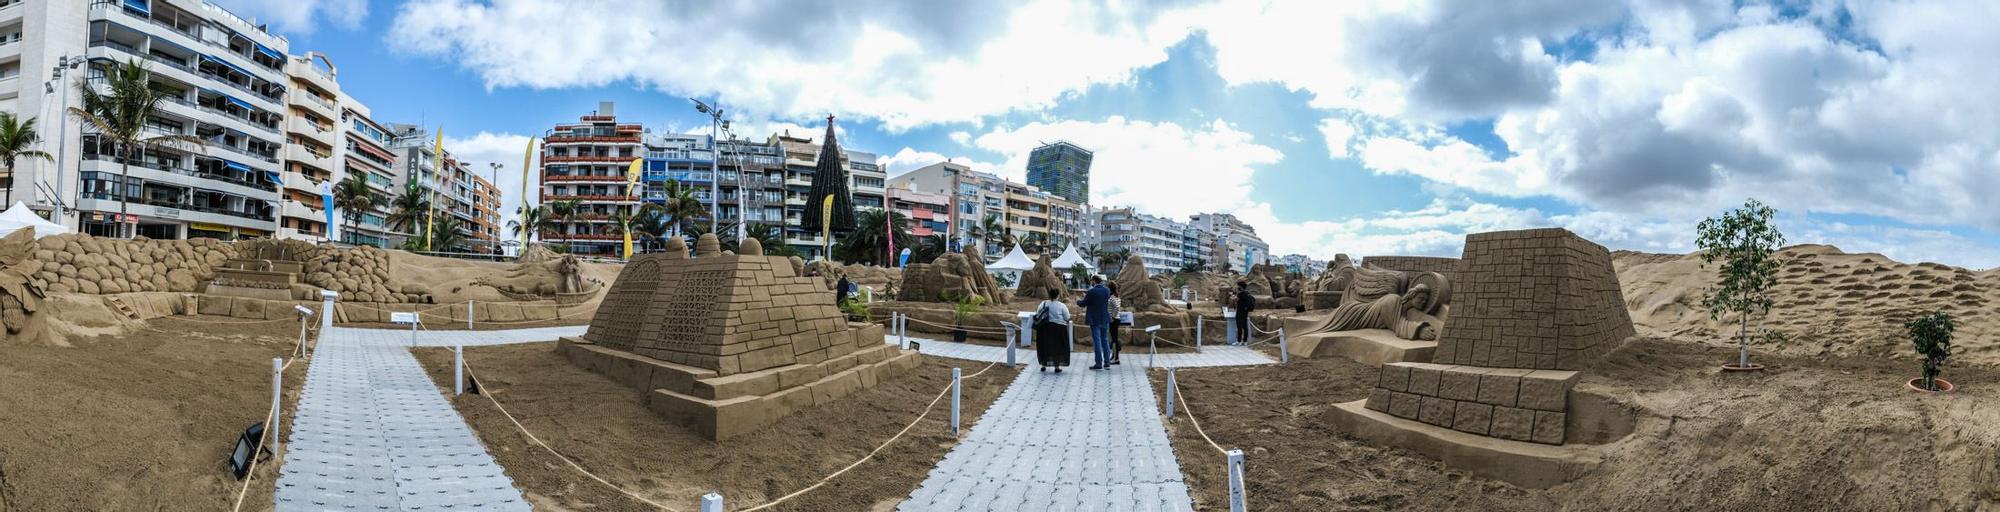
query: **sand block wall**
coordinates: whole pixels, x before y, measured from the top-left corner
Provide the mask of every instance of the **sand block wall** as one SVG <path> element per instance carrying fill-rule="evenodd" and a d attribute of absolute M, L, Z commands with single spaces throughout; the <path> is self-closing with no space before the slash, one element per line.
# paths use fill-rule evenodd
<path fill-rule="evenodd" d="M 1466 239 L 1460 279 L 1454 283 L 1454 307 L 1442 333 L 1434 361 L 1439 363 L 1496 367 L 1581 370 L 1636 332 L 1624 304 L 1609 252 L 1603 247 L 1559 228 L 1471 234 Z"/>

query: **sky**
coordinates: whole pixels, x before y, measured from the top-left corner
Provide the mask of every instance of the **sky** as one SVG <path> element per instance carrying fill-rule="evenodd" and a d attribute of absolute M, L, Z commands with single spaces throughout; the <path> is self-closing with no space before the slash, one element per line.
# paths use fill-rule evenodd
<path fill-rule="evenodd" d="M 1693 251 L 1696 223 L 1755 198 L 1775 207 L 1789 243 L 1821 243 L 1906 261 L 1934 261 L 1984 270 L 2000 262 L 2000 122 L 2000 69 L 1990 57 L 2000 46 L 2000 1 L 1418 0 L 1147 0 L 787 1 L 679 2 L 636 0 L 212 0 L 288 36 L 292 54 L 320 51 L 334 60 L 343 89 L 371 107 L 376 120 L 443 126 L 447 148 L 475 163 L 500 162 L 503 189 L 517 191 L 526 139 L 614 100 L 619 118 L 664 133 L 708 130 L 687 97 L 721 104 L 740 135 L 782 132 L 818 137 L 834 114 L 843 147 L 880 154 L 891 175 L 947 159 L 1021 180 L 1029 150 L 1045 141 L 1068 140 L 1095 151 L 1091 202 L 1176 217 L 1202 212 L 1231 212 L 1253 225 L 1275 253 L 1457 256 L 1467 232 L 1561 226 L 1611 248 L 1670 253 Z"/>

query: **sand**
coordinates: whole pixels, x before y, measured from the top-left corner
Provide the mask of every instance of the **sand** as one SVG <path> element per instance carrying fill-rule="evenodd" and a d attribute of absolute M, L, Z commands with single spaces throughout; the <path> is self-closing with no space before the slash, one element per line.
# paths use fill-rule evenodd
<path fill-rule="evenodd" d="M 759 432 L 718 443 L 669 422 L 643 406 L 640 393 L 568 362 L 553 353 L 553 342 L 467 349 L 467 358 L 488 390 L 537 436 L 594 473 L 669 505 L 693 511 L 700 494 L 720 490 L 730 510 L 747 508 L 807 486 L 859 458 L 904 427 L 949 381 L 949 367 L 960 366 L 969 375 L 986 364 L 930 357 L 913 372 L 840 400 L 837 404 L 798 412 Z M 467 395 L 455 401 L 456 407 L 535 506 L 543 511 L 655 511 L 579 474 L 522 436 L 484 397 Z M 956 442 L 946 431 L 949 398 L 917 427 L 878 456 L 819 489 L 784 504 L 777 510 L 889 510 L 911 491 Z M 968 430 L 1011 380 L 1010 374 L 999 368 L 964 383 L 964 424 Z M 442 387 L 449 384 L 449 351 L 423 348 L 416 353 Z"/>
<path fill-rule="evenodd" d="M 515 263 L 447 258 L 421 255 L 393 249 L 390 254 L 392 276 L 401 284 L 408 283 L 420 284 L 428 288 L 437 303 L 460 303 L 466 300 L 505 302 L 513 300 L 488 287 L 474 284 L 481 277 L 500 278 L 515 268 Z M 622 264 L 584 262 L 578 267 L 586 282 L 593 279 L 607 284 L 615 281 Z M 593 304 L 603 297 L 601 293 L 589 302 Z"/>
<path fill-rule="evenodd" d="M 1713 362 L 1731 352 L 1725 348 L 1657 340 L 1639 340 L 1615 352 L 1580 388 L 1624 399 L 1644 410 L 1636 432 L 1604 447 L 1604 464 L 1576 481 L 1545 490 L 1529 490 L 1466 475 L 1417 454 L 1357 440 L 1333 428 L 1324 416 L 1332 404 L 1365 398 L 1378 369 L 1339 358 L 1294 361 L 1293 365 L 1183 370 L 1178 375 L 1193 412 L 1216 443 L 1245 450 L 1251 510 L 1454 509 L 1487 510 L 1811 510 L 1835 507 L 1858 510 L 1977 509 L 2000 507 L 2000 432 L 1990 426 L 2000 421 L 2000 386 L 1970 384 L 1951 396 L 1921 396 L 1901 384 L 1918 370 L 1913 364 L 1865 357 L 1809 357 L 1755 353 L 1774 369 L 1758 375 L 1720 375 Z M 1223 458 L 1183 419 L 1169 424 L 1170 435 L 1200 509 L 1226 508 Z M 1990 383 L 2000 379 L 2000 371 L 1981 368 L 1946 375 L 1961 382 Z M 1164 374 L 1154 372 L 1155 386 L 1163 384 Z"/>
<path fill-rule="evenodd" d="M 240 485 L 228 472 L 226 459 L 240 430 L 264 418 L 269 406 L 271 358 L 289 353 L 297 339 L 296 323 L 230 324 L 194 323 L 234 321 L 212 316 L 152 319 L 138 329 L 119 335 L 69 337 L 67 347 L 20 341 L 0 343 L 0 511 L 133 510 L 228 510 Z M 261 464 L 243 510 L 269 510 L 277 464 Z M 303 362 L 287 373 L 288 401 L 293 401 L 304 380 Z"/>
<path fill-rule="evenodd" d="M 1910 317 L 1936 309 L 1951 312 L 1957 319 L 1952 364 L 2000 365 L 2000 316 L 1993 307 L 2000 304 L 2000 270 L 1975 271 L 1933 263 L 1904 264 L 1873 253 L 1847 254 L 1827 245 L 1802 245 L 1784 248 L 1778 255 L 1786 261 L 1773 295 L 1777 303 L 1762 325 L 1777 334 L 1753 341 L 1752 347 L 1773 352 L 1806 355 L 1824 354 L 1917 359 L 1902 325 Z M 1665 255 L 1618 251 L 1613 257 L 1627 302 L 1639 334 L 1685 341 L 1734 345 L 1738 327 L 1733 316 L 1722 322 L 1712 321 L 1700 306 L 1703 288 L 1713 284 L 1714 266 L 1704 271 L 1698 255 Z"/>

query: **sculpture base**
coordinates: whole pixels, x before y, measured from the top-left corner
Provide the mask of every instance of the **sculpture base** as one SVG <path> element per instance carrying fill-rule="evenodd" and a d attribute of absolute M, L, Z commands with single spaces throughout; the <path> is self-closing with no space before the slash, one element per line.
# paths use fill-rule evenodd
<path fill-rule="evenodd" d="M 1436 341 L 1405 340 L 1384 329 L 1367 329 L 1363 330 L 1340 331 L 1302 335 L 1288 341 L 1288 351 L 1292 357 L 1301 358 L 1345 357 L 1360 363 L 1374 365 L 1397 362 L 1430 362 L 1437 347 Z"/>
<path fill-rule="evenodd" d="M 1544 489 L 1577 479 L 1595 468 L 1603 459 L 1596 447 L 1587 445 L 1554 446 L 1482 436 L 1405 419 L 1366 408 L 1364 399 L 1335 405 L 1325 413 L 1325 419 L 1351 435 L 1380 445 L 1404 448 L 1441 461 L 1446 465 L 1481 477 L 1502 481 L 1525 488 Z"/>
<path fill-rule="evenodd" d="M 765 427 L 799 410 L 831 402 L 915 368 L 921 360 L 916 350 L 900 350 L 892 345 L 877 343 L 819 363 L 792 365 L 719 377 L 715 371 L 664 361 L 604 347 L 576 338 L 561 338 L 555 350 L 569 361 L 634 389 L 648 392 L 645 399 L 648 408 L 671 420 L 689 426 L 713 440 L 724 440 Z"/>

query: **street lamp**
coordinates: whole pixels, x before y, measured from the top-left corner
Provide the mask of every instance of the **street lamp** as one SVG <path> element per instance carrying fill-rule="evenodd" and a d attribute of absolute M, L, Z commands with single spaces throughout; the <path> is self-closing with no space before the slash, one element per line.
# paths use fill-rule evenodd
<path fill-rule="evenodd" d="M 61 99 L 57 106 L 57 112 L 59 128 L 57 155 L 55 163 L 55 175 L 56 189 L 51 220 L 59 225 L 63 225 L 65 186 L 66 182 L 63 171 L 66 150 L 68 121 L 67 102 L 69 87 L 60 87 L 67 70 L 79 68 L 86 60 L 82 57 L 65 55 L 59 57 L 51 72 L 51 76 L 45 83 L 45 93 L 55 93 L 57 88 L 61 88 Z"/>
<path fill-rule="evenodd" d="M 730 125 L 729 121 L 725 120 L 721 122 L 721 132 L 726 140 L 730 140 L 735 149 L 729 152 L 737 172 L 736 184 L 738 188 L 738 199 L 739 217 L 737 223 L 737 234 L 739 242 L 748 238 L 747 229 L 749 197 L 743 181 L 745 172 L 741 164 L 741 146 L 733 143 L 736 139 Z"/>
<path fill-rule="evenodd" d="M 719 176 L 717 142 L 724 121 L 722 119 L 724 112 L 720 107 L 713 107 L 697 99 L 689 98 L 695 104 L 697 112 L 709 116 L 712 122 L 711 147 L 711 234 L 719 230 Z"/>

